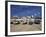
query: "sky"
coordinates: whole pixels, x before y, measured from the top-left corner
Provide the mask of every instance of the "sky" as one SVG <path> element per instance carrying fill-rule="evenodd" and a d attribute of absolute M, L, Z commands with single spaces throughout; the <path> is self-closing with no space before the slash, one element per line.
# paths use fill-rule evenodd
<path fill-rule="evenodd" d="M 32 6 L 20 5 L 11 5 L 10 10 L 11 10 L 10 13 L 11 11 L 11 16 L 42 16 L 41 6 Z"/>

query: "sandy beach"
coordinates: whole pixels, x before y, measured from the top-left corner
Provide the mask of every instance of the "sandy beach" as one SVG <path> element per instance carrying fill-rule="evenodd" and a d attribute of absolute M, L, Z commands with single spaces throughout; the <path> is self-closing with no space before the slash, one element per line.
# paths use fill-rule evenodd
<path fill-rule="evenodd" d="M 38 31 L 42 30 L 42 26 L 41 28 L 42 24 L 34 24 L 30 25 L 26 24 L 20 24 L 16 25 L 12 24 L 10 26 L 10 31 L 12 32 L 16 32 L 27 31 Z"/>

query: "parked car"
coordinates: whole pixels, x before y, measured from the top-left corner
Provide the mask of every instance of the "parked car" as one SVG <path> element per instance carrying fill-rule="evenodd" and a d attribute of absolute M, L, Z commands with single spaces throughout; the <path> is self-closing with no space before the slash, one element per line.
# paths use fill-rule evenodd
<path fill-rule="evenodd" d="M 41 21 L 39 19 L 35 19 L 35 24 L 40 24 Z"/>
<path fill-rule="evenodd" d="M 34 24 L 35 23 L 36 24 L 40 24 L 41 22 L 41 18 L 40 17 L 36 17 L 35 20 Z"/>
<path fill-rule="evenodd" d="M 13 22 L 14 25 L 20 24 L 20 22 L 18 21 Z"/>

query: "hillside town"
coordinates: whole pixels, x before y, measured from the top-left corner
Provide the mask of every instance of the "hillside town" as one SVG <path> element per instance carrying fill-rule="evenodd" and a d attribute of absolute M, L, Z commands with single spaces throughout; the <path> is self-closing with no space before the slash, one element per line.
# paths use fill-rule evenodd
<path fill-rule="evenodd" d="M 41 17 L 36 17 L 30 16 L 26 16 L 20 17 L 22 16 L 18 17 L 20 16 L 12 16 L 10 21 L 12 21 L 9 23 L 14 24 L 16 25 L 21 23 L 22 24 L 28 24 L 32 25 L 33 23 L 38 24 L 42 23 L 41 22 Z"/>

